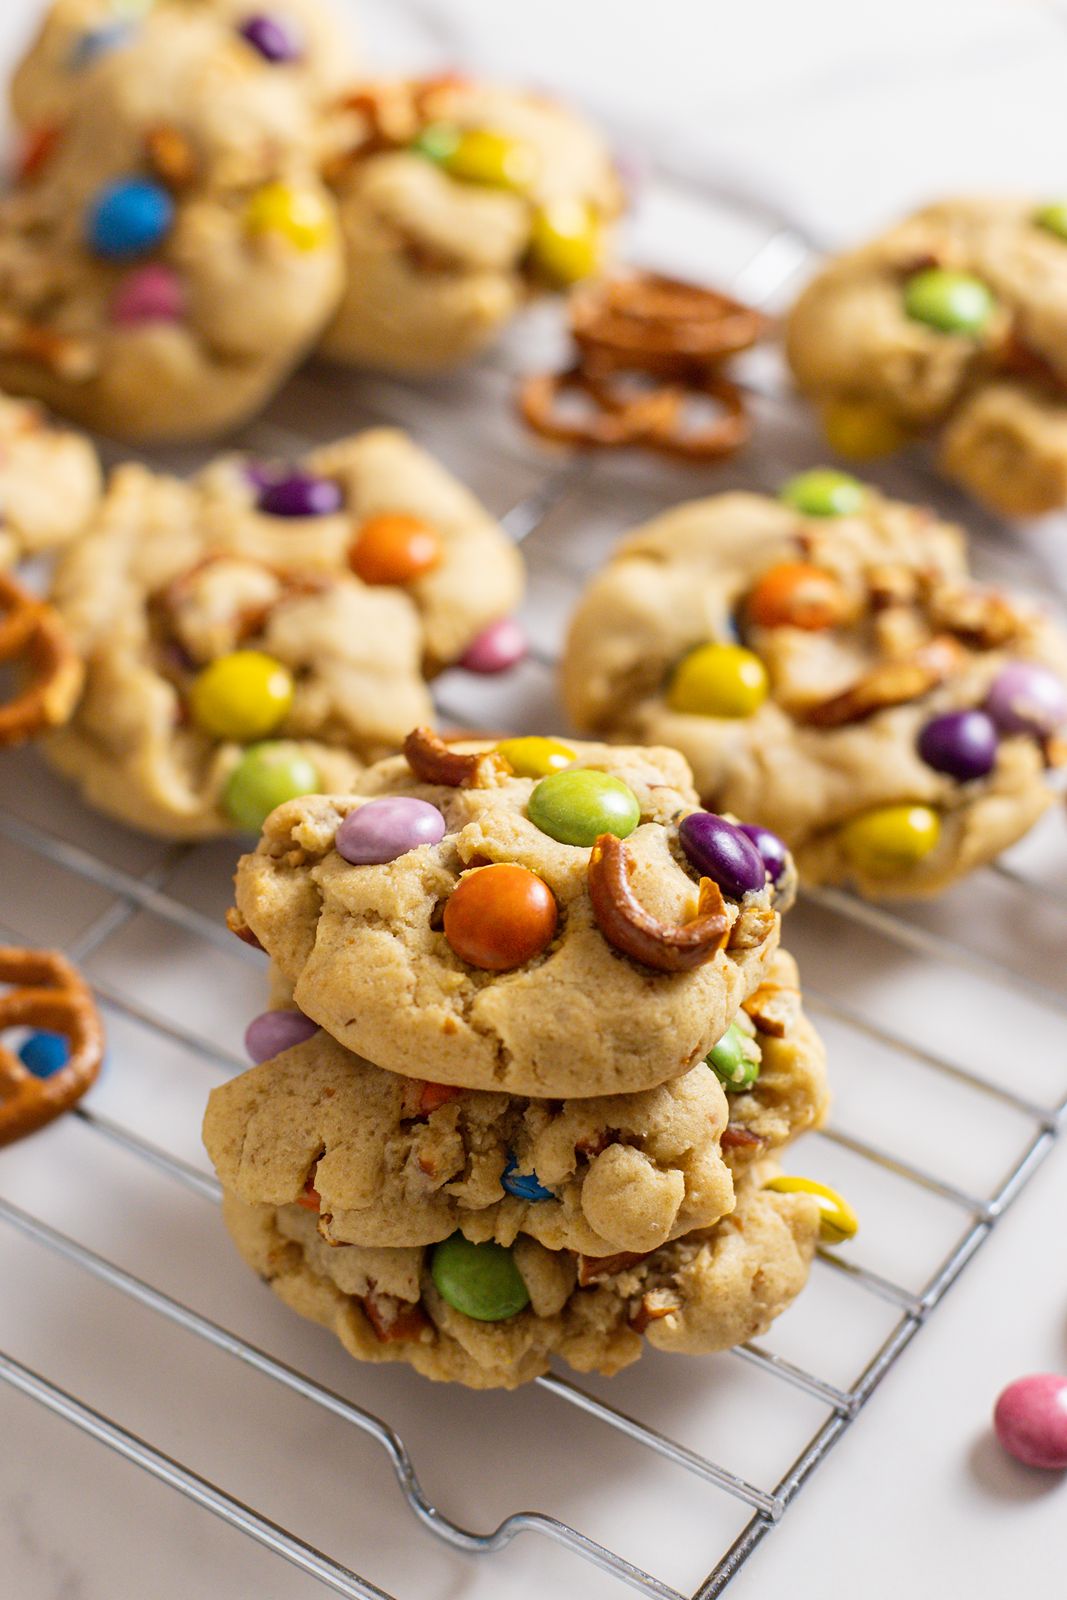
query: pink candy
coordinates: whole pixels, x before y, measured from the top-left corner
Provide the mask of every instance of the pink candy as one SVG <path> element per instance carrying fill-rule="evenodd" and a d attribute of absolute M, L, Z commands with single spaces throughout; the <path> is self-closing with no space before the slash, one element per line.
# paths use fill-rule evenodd
<path fill-rule="evenodd" d="M 1067 1377 L 1053 1374 L 1034 1374 L 1016 1380 L 1001 1393 L 994 1410 L 994 1427 L 1002 1447 L 1025 1465 L 1048 1470 L 1067 1470 Z"/>
<path fill-rule="evenodd" d="M 186 309 L 186 294 L 181 278 L 170 268 L 158 262 L 140 268 L 126 275 L 119 284 L 111 304 L 111 320 L 115 325 L 131 327 L 154 322 L 174 322 L 183 319 Z"/>
<path fill-rule="evenodd" d="M 504 671 L 514 666 L 525 657 L 528 651 L 528 642 L 525 630 L 515 618 L 502 618 L 492 624 L 473 640 L 460 661 L 460 666 L 471 672 L 488 675 Z"/>

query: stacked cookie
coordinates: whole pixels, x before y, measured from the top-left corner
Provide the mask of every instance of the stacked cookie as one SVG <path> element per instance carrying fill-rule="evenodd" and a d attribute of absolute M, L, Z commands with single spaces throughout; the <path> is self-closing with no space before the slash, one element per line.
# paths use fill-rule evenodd
<path fill-rule="evenodd" d="M 295 1310 L 329 1327 L 361 1359 L 407 1361 L 428 1377 L 511 1388 L 538 1375 L 556 1353 L 580 1370 L 615 1371 L 639 1357 L 644 1343 L 698 1354 L 760 1334 L 803 1287 L 818 1236 L 846 1238 L 856 1224 L 839 1196 L 776 1169 L 773 1153 L 825 1115 L 823 1047 L 802 1013 L 794 963 L 778 949 L 781 908 L 792 894 L 791 862 L 776 840 L 698 809 L 687 764 L 673 751 L 525 739 L 448 746 L 423 728 L 408 736 L 404 752 L 365 771 L 354 795 L 295 799 L 268 818 L 258 849 L 239 863 L 233 928 L 272 957 L 275 1006 L 248 1029 L 255 1067 L 212 1093 L 204 1138 L 225 1189 L 225 1220 L 243 1256 Z"/>

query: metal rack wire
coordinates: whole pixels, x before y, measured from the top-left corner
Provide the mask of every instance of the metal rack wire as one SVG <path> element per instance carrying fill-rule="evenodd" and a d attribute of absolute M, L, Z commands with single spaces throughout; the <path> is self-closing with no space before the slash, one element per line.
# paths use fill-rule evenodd
<path fill-rule="evenodd" d="M 1020 1119 L 1022 1135 L 1001 1175 L 982 1193 L 965 1186 L 954 1176 L 836 1124 L 816 1137 L 827 1150 L 945 1204 L 962 1219 L 941 1257 L 918 1283 L 825 1252 L 816 1271 L 829 1274 L 853 1297 L 872 1297 L 891 1309 L 892 1320 L 847 1383 L 834 1382 L 774 1349 L 747 1345 L 722 1359 L 758 1368 L 773 1383 L 802 1391 L 819 1409 L 820 1421 L 782 1475 L 762 1486 L 649 1421 L 604 1401 L 588 1387 L 551 1374 L 536 1381 L 543 1400 L 573 1408 L 697 1481 L 708 1493 L 732 1496 L 751 1513 L 741 1532 L 723 1552 L 707 1551 L 708 1574 L 691 1592 L 691 1600 L 717 1597 L 769 1532 L 784 1519 L 806 1482 L 848 1429 L 1051 1150 L 1067 1118 L 1067 1090 L 1050 1098 L 1017 1090 L 867 1012 L 860 1000 L 809 982 L 805 992 L 817 1017 L 849 1031 L 858 1048 L 888 1050 L 923 1075 L 943 1081 L 994 1116 L 1008 1109 Z M 521 1534 L 539 1535 L 650 1597 L 684 1600 L 683 1591 L 572 1524 L 551 1515 L 517 1510 L 484 1533 L 462 1525 L 423 1492 L 408 1446 L 389 1421 L 280 1359 L 22 1207 L 0 1197 L 0 1223 L 129 1301 L 375 1441 L 391 1466 L 408 1507 L 427 1532 L 460 1552 L 489 1557 Z M 392 1600 L 385 1590 L 183 1463 L 12 1355 L 0 1353 L 0 1379 L 344 1597 Z M 107 895 L 108 903 L 66 947 L 83 966 L 141 912 L 196 943 L 206 964 L 217 946 L 252 963 L 260 958 L 232 941 L 219 922 L 177 896 L 171 886 L 191 851 L 176 848 L 140 876 L 14 812 L 0 812 L 0 841 Z M 806 895 L 806 911 L 842 930 L 887 941 L 895 950 L 990 979 L 1052 1013 L 1067 1012 L 1067 1000 L 1039 978 L 1006 975 L 1003 966 L 984 952 L 918 920 L 826 889 Z M 540 458 L 533 486 L 505 515 L 505 526 L 524 542 L 532 577 L 561 595 L 574 586 L 573 568 L 561 560 L 551 529 L 585 491 L 611 495 L 611 475 Z M 86 1137 L 113 1144 L 198 1200 L 205 1201 L 203 1228 L 214 1229 L 218 1185 L 206 1172 L 94 1108 L 91 1101 L 74 1113 Z M 104 1007 L 228 1072 L 244 1064 L 115 981 L 93 975 Z M 772 300 L 806 256 L 807 245 L 790 230 L 772 227 L 734 285 L 751 298 Z M 449 675 L 438 686 L 441 715 L 472 727 L 495 719 L 472 685 Z M 532 668 L 547 676 L 552 662 L 546 638 L 559 637 L 561 613 L 541 618 Z M 254 430 L 249 443 L 300 450 L 308 443 L 273 421 Z M 1043 892 L 1034 875 L 1008 865 L 998 869 L 1005 891 Z M 374 392 L 373 407 L 387 390 L 389 420 L 415 402 L 414 392 L 395 385 Z M 509 379 L 505 361 L 486 369 L 492 405 Z M 1067 925 L 1067 898 L 1045 888 L 1046 907 Z M 763 402 L 778 409 L 787 403 L 773 381 L 758 382 Z M 632 518 L 617 505 L 619 531 Z M 418 409 L 415 423 L 426 432 L 426 411 Z M 580 560 L 591 567 L 599 557 L 583 550 Z"/>

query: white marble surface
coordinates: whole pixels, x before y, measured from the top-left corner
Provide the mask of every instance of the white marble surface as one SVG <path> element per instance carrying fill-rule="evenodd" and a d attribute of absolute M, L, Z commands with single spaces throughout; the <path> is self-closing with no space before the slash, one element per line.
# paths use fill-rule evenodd
<path fill-rule="evenodd" d="M 480 0 L 365 1 L 366 48 L 395 63 L 455 60 L 562 87 L 596 109 L 655 173 L 629 243 L 633 253 L 723 278 L 743 269 L 767 224 L 695 202 L 718 188 L 754 191 L 821 239 L 841 239 L 940 189 L 994 185 L 1060 190 L 1067 23 L 1058 7 L 1015 0 L 900 0 L 891 8 L 824 0 L 727 5 L 706 0 L 544 0 L 526 9 Z M 742 1597 L 935 1597 L 955 1588 L 981 1600 L 1024 1589 L 1037 1600 L 1060 1600 L 1067 1557 L 1067 1485 L 1017 1469 L 991 1446 L 986 1418 L 998 1387 L 1022 1370 L 1067 1369 L 1067 1298 L 1062 1219 L 1067 1212 L 1067 1156 L 1057 1151 L 729 1593 Z M 403 1371 L 356 1369 L 326 1336 L 296 1321 L 236 1264 L 209 1206 L 71 1120 L 0 1156 L 0 1194 L 388 1419 L 406 1438 L 428 1492 L 452 1515 L 481 1530 L 522 1506 L 557 1513 L 688 1593 L 746 1521 L 744 1509 L 540 1393 L 480 1397 L 430 1387 Z M 0 1226 L 0 1345 L 404 1600 L 538 1600 L 545 1593 L 610 1597 L 624 1590 L 531 1536 L 481 1563 L 446 1551 L 412 1521 L 378 1448 Z M 312 1600 L 322 1588 L 0 1385 L 0 1594 L 39 1600 Z M 1064 1019 L 962 969 L 926 964 L 811 907 L 794 915 L 790 936 L 811 988 L 838 994 L 885 1025 L 1049 1103 L 1067 1090 Z M 837 1091 L 835 1123 L 980 1194 L 991 1192 L 1026 1137 L 1026 1122 L 836 1024 L 827 1027 Z M 501 511 L 530 489 L 547 467 L 509 421 L 500 368 L 423 389 L 304 375 L 251 436 L 267 446 L 319 413 L 322 431 L 379 415 L 406 418 Z M 726 1355 L 699 1364 L 647 1358 L 600 1392 L 768 1488 L 827 1414 L 825 1408 Z M 530 621 L 539 642 L 552 649 L 574 584 L 630 520 L 699 486 L 775 482 L 813 448 L 802 417 L 769 403 L 752 455 L 716 478 L 614 462 L 556 509 L 536 541 Z M 95 978 L 227 1054 L 260 1001 L 260 973 L 238 950 L 220 953 L 142 913 L 106 938 L 88 962 Z M 111 1060 L 93 1107 L 199 1166 L 198 1113 L 220 1066 L 110 1009 Z M 848 1189 L 864 1220 L 853 1258 L 916 1290 L 962 1228 L 960 1210 L 813 1138 L 796 1165 Z M 28 756 L 0 763 L 0 804 L 137 875 L 158 867 L 181 902 L 217 915 L 226 901 L 231 847 L 200 849 L 175 867 L 161 848 L 90 817 Z M 1062 986 L 1065 915 L 988 872 L 909 921 Z M 808 1293 L 765 1342 L 830 1381 L 847 1386 L 894 1323 L 894 1312 L 819 1266 Z M 108 909 L 111 895 L 0 840 L 0 920 L 28 939 L 70 941 Z M 1063 519 L 1012 532 L 975 518 L 980 564 L 1046 588 L 1067 572 Z M 533 727 L 552 716 L 550 677 L 533 665 L 508 686 L 443 684 L 448 708 Z M 1067 894 L 1067 849 L 1061 814 L 1017 852 L 1017 863 Z M 0 9 L 0 50 L 10 53 L 36 6 L 9 0 Z M 890 481 L 925 495 L 928 481 L 914 465 L 893 470 Z M 539 320 L 511 345 L 517 360 L 552 326 Z"/>

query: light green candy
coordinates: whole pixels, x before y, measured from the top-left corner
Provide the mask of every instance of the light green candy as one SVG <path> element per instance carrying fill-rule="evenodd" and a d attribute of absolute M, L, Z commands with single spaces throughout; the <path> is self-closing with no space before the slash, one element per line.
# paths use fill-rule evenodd
<path fill-rule="evenodd" d="M 431 1264 L 431 1276 L 438 1293 L 454 1309 L 475 1320 L 490 1322 L 502 1321 L 515 1315 L 529 1304 L 529 1294 L 509 1249 L 492 1242 L 474 1244 L 457 1232 L 434 1248 Z"/>
<path fill-rule="evenodd" d="M 756 1041 L 734 1022 L 706 1057 L 706 1061 L 728 1091 L 739 1092 L 751 1087 L 760 1076 L 761 1054 Z"/>

